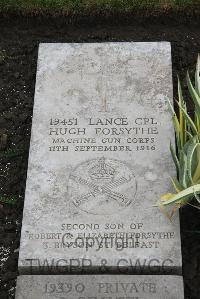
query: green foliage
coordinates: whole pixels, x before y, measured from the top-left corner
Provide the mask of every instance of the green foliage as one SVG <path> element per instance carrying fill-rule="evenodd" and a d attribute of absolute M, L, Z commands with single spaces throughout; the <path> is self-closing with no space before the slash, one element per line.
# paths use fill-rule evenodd
<path fill-rule="evenodd" d="M 11 158 L 15 157 L 20 156 L 26 152 L 26 149 L 24 148 L 20 149 L 21 148 L 17 149 L 8 149 L 4 151 L 0 151 L 0 158 Z"/>
<path fill-rule="evenodd" d="M 1 196 L 0 194 L 0 203 L 5 204 L 12 204 L 12 205 L 16 203 L 17 199 L 15 196 L 9 196 L 11 197 L 5 196 Z"/>
<path fill-rule="evenodd" d="M 200 209 L 200 55 L 198 55 L 195 77 L 195 85 L 192 84 L 189 73 L 187 71 L 187 84 L 190 96 L 194 104 L 194 115 L 192 118 L 188 112 L 186 103 L 183 98 L 182 90 L 180 81 L 178 78 L 178 99 L 177 103 L 179 110 L 178 116 L 175 112 L 173 106 L 169 103 L 176 135 L 176 141 L 177 151 L 173 147 L 170 143 L 170 148 L 172 157 L 177 170 L 177 178 L 172 178 L 172 182 L 177 194 L 168 193 L 162 196 L 157 205 L 162 207 L 166 206 L 173 205 L 173 209 L 170 217 L 174 214 L 175 210 L 187 204 L 190 204 L 193 199 L 196 201 L 196 207 Z"/>

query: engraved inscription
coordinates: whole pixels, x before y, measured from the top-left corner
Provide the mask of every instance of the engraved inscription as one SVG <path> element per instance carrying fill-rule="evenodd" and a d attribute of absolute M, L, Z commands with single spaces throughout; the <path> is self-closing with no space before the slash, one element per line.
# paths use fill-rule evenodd
<path fill-rule="evenodd" d="M 137 184 L 133 173 L 128 165 L 121 161 L 102 157 L 98 159 L 93 159 L 82 163 L 76 167 L 70 176 L 68 185 L 69 189 L 70 197 L 76 207 L 86 212 L 94 214 L 107 215 L 110 213 L 114 213 L 130 205 L 133 201 L 135 197 Z"/>
<path fill-rule="evenodd" d="M 138 299 L 142 298 L 141 296 L 145 295 L 149 295 L 151 296 L 157 294 L 157 287 L 156 283 L 150 282 L 147 280 L 139 283 L 134 281 L 128 282 L 129 283 L 119 281 L 115 283 L 113 282 L 94 282 L 93 289 L 89 291 L 87 283 L 86 285 L 81 282 L 74 283 L 70 282 L 65 282 L 49 283 L 45 284 L 44 289 L 44 294 L 47 294 L 51 296 L 56 296 L 56 298 L 63 299 L 68 298 L 63 296 L 73 295 L 73 298 L 82 299 Z"/>

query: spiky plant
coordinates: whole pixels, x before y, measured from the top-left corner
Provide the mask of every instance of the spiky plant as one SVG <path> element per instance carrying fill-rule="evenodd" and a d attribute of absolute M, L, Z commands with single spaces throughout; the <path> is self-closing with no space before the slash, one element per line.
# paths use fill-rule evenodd
<path fill-rule="evenodd" d="M 161 207 L 161 209 L 168 206 L 172 206 L 172 210 L 167 215 L 171 218 L 177 209 L 188 204 L 200 209 L 200 55 L 198 55 L 195 76 L 195 85 L 193 85 L 188 72 L 187 73 L 187 84 L 190 96 L 194 104 L 194 116 L 192 117 L 188 114 L 186 102 L 184 100 L 180 81 L 178 77 L 178 99 L 177 103 L 179 112 L 176 114 L 170 102 L 169 104 L 172 115 L 176 136 L 176 151 L 170 142 L 170 149 L 173 160 L 177 170 L 177 178 L 171 178 L 172 183 L 176 192 L 177 193 L 167 193 L 160 198 L 157 205 Z"/>

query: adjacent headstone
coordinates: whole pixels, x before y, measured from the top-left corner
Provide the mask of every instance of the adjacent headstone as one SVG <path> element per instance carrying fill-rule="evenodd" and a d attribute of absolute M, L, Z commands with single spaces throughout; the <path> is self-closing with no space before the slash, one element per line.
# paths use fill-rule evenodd
<path fill-rule="evenodd" d="M 16 295 L 15 299 L 56 299 L 54 298 L 62 299 L 66 298 L 75 299 L 151 299 L 184 299 L 183 281 L 182 277 L 176 276 L 163 276 L 151 275 L 145 276 L 141 275 L 137 276 L 131 275 L 89 275 L 64 275 L 40 275 L 42 276 L 34 275 L 23 275 L 18 277 Z"/>
<path fill-rule="evenodd" d="M 161 195 L 171 191 L 169 176 L 176 175 L 169 150 L 169 141 L 174 141 L 174 132 L 167 101 L 173 99 L 172 90 L 171 47 L 168 42 L 144 43 L 131 43 L 40 44 L 39 53 L 31 141 L 19 261 L 19 270 L 21 274 L 39 273 L 77 273 L 85 271 L 96 272 L 135 273 L 163 272 L 169 270 L 173 273 L 181 272 L 181 247 L 179 229 L 179 217 L 175 217 L 173 225 L 159 210 L 153 206 Z"/>

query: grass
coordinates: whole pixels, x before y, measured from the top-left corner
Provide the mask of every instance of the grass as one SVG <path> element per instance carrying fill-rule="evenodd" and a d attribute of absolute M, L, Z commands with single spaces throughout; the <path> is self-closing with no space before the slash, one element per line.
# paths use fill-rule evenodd
<path fill-rule="evenodd" d="M 109 11 L 126 12 L 130 12 L 136 9 L 148 9 L 153 10 L 162 9 L 166 10 L 167 9 L 184 9 L 196 7 L 199 8 L 200 6 L 200 0 L 0 0 L 0 12 L 10 12 L 14 11 L 16 12 L 37 14 L 42 12 L 47 13 L 53 14 L 58 13 L 66 14 L 73 13 L 81 13 L 95 11 Z"/>

